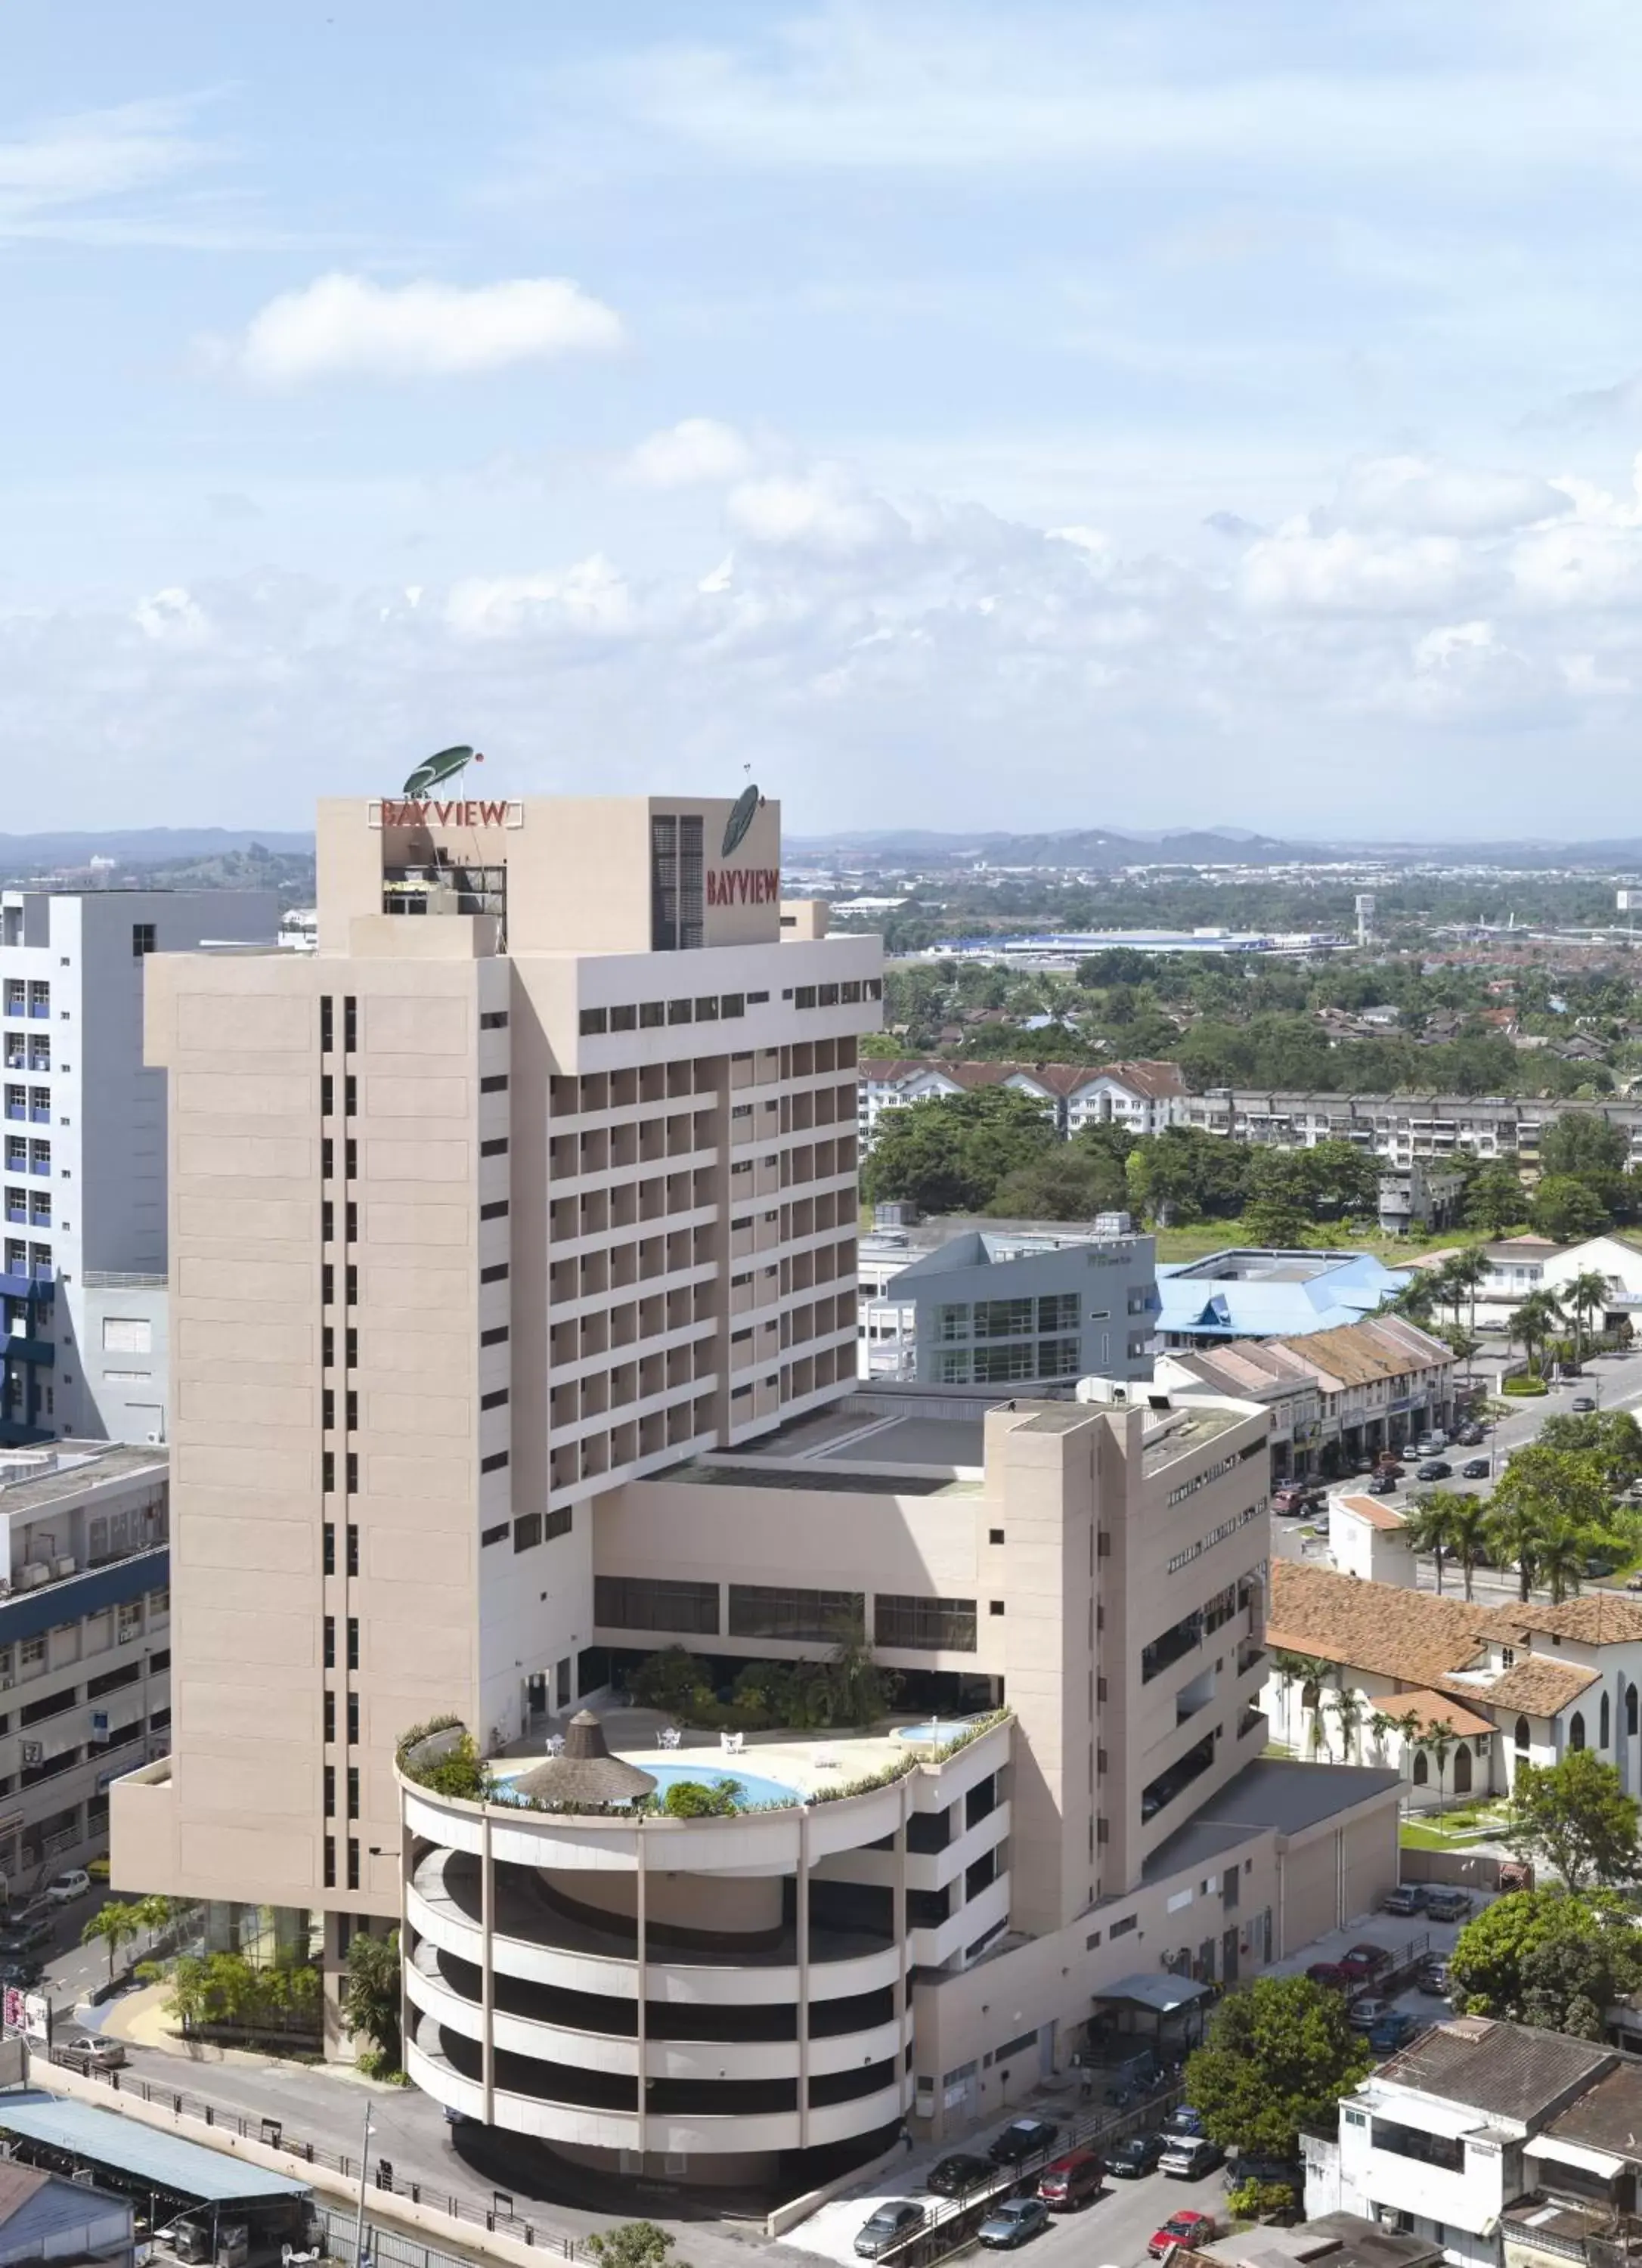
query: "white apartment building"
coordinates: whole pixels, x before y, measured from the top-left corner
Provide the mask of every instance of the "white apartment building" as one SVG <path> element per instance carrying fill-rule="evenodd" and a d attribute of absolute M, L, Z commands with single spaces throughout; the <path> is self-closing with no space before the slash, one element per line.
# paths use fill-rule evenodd
<path fill-rule="evenodd" d="M 1185 1086 L 1177 1064 L 1163 1062 L 1120 1063 L 1100 1067 L 1050 1063 L 1035 1064 L 920 1058 L 863 1057 L 859 1091 L 859 1130 L 864 1147 L 869 1145 L 882 1113 L 924 1100 L 947 1098 L 994 1086 L 1021 1094 L 1042 1104 L 1051 1116 L 1057 1132 L 1066 1138 L 1094 1124 L 1117 1123 L 1137 1136 L 1153 1134 L 1181 1120 L 1185 1108 Z"/>
<path fill-rule="evenodd" d="M 0 1449 L 0 1874 L 13 1897 L 29 1894 L 46 1875 L 107 1849 L 109 1785 L 121 1774 L 170 1749 L 167 1454 L 164 1448 L 66 1441 L 27 1449 Z"/>
<path fill-rule="evenodd" d="M 0 1179 L 0 1445 L 63 1437 L 156 1441 L 164 1439 L 167 1362 L 165 1078 L 143 1058 L 143 976 L 151 953 L 194 951 L 208 941 L 271 941 L 279 915 L 272 892 L 104 891 L 78 894 L 23 889 L 0 892 L 0 1055 L 4 1056 L 3 1175 Z"/>
<path fill-rule="evenodd" d="M 1176 1123 L 1241 1141 L 1286 1148 L 1309 1147 L 1324 1139 L 1348 1139 L 1401 1168 L 1414 1160 L 1438 1160 L 1467 1154 L 1484 1160 L 1514 1159 L 1526 1168 L 1537 1167 L 1540 1131 L 1561 1117 L 1589 1113 L 1624 1130 L 1631 1143 L 1631 1164 L 1642 1164 L 1642 1102 L 1427 1094 L 1374 1095 L 1240 1089 L 1213 1089 L 1182 1099 Z"/>

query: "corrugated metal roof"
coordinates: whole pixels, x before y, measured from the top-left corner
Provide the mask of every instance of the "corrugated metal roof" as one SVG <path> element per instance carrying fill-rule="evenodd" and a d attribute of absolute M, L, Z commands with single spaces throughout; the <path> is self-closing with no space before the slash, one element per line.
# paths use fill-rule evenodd
<path fill-rule="evenodd" d="M 40 2094 L 0 2097 L 0 2130 L 74 2154 L 91 2164 L 111 2168 L 177 2195 L 217 2203 L 306 2194 L 308 2185 L 94 2105 Z"/>

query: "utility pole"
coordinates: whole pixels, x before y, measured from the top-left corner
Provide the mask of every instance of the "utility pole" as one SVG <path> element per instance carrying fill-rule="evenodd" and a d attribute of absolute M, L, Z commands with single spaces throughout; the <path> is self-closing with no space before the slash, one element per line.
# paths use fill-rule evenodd
<path fill-rule="evenodd" d="M 372 2124 L 372 2108 L 368 2100 L 365 2107 L 359 2180 L 359 2194 L 355 2235 L 354 2268 L 364 2268 L 364 2236 L 368 2165 Z"/>

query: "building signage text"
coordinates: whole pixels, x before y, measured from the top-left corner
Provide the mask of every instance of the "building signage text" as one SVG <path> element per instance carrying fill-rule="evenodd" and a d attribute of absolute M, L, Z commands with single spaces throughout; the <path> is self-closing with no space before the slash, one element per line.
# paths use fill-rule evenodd
<path fill-rule="evenodd" d="M 780 870 L 743 869 L 716 870 L 709 867 L 706 873 L 706 896 L 709 906 L 726 906 L 735 904 L 762 904 L 780 902 Z"/>
<path fill-rule="evenodd" d="M 523 823 L 522 803 L 500 799 L 453 799 L 446 800 L 383 799 L 367 804 L 367 824 L 373 829 L 436 827 L 475 829 L 489 828 L 519 828 Z"/>

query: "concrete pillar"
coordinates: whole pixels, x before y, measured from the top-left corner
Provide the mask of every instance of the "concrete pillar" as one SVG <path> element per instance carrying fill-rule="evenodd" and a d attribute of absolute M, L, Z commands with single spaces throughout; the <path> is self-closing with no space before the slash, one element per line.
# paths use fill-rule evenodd
<path fill-rule="evenodd" d="M 811 1809 L 806 1803 L 798 1812 L 799 1838 L 795 1899 L 798 1983 L 798 2102 L 800 2149 L 809 2147 L 809 2116 L 808 2095 L 810 2014 L 809 1944 L 809 1837 Z"/>
<path fill-rule="evenodd" d="M 648 1839 L 641 1824 L 635 1830 L 636 1854 L 636 1967 L 637 2011 L 637 2145 L 642 2157 L 647 2146 L 647 1876 L 646 1865 Z"/>
<path fill-rule="evenodd" d="M 491 1821 L 487 1808 L 482 1817 L 481 1874 L 482 1982 L 482 2082 L 483 2092 L 482 2117 L 486 2126 L 495 2124 L 494 1980 L 495 1876 Z"/>

